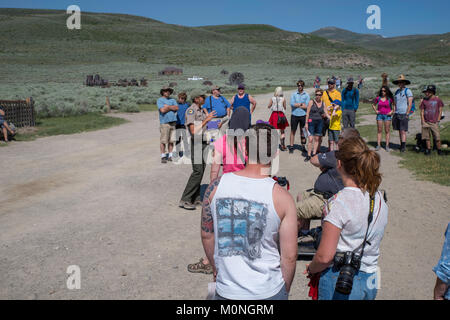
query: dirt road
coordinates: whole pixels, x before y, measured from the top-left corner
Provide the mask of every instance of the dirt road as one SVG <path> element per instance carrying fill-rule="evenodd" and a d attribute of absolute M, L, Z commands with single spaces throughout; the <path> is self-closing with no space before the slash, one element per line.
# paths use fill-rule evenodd
<path fill-rule="evenodd" d="M 189 212 L 178 208 L 178 202 L 192 168 L 188 165 L 161 164 L 159 157 L 159 125 L 156 111 L 137 114 L 123 114 L 130 122 L 121 126 L 100 131 L 64 136 L 47 137 L 30 142 L 12 143 L 9 147 L 0 149 L 0 159 L 3 166 L 0 175 L 0 299 L 204 299 L 210 276 L 191 274 L 186 271 L 187 264 L 197 261 L 203 254 L 200 238 L 200 211 Z M 383 188 L 389 192 L 389 222 L 382 245 L 380 263 L 381 281 L 378 299 L 426 299 L 431 298 L 435 277 L 430 268 L 438 261 L 443 241 L 443 233 L 449 220 L 450 188 L 427 182 L 415 181 L 408 171 L 397 166 L 398 158 L 382 151 Z M 281 175 L 289 176 L 293 195 L 312 186 L 319 172 L 304 161 L 297 150 L 294 155 L 281 154 Z M 290 299 L 307 299 L 306 281 L 302 273 L 307 261 L 299 261 Z M 81 290 L 70 290 L 66 288 L 67 267 L 75 264 L 81 269 Z M 269 113 L 266 107 L 271 95 L 256 96 L 259 105 L 254 119 L 269 119 Z M 205 174 L 204 183 L 208 183 L 209 171 Z"/>

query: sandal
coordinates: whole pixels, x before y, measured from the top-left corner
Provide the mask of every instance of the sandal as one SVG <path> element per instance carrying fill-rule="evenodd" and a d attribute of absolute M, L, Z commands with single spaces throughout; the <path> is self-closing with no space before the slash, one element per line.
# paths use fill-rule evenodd
<path fill-rule="evenodd" d="M 213 269 L 210 263 L 206 265 L 203 263 L 203 258 L 200 258 L 199 262 L 193 264 L 189 264 L 187 268 L 189 272 L 194 273 L 198 273 L 211 274 L 213 273 Z"/>

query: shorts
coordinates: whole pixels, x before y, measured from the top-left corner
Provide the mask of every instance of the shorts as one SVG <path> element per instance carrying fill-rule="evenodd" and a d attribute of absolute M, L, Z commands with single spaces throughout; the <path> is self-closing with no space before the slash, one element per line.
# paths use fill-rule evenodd
<path fill-rule="evenodd" d="M 329 129 L 329 141 L 332 141 L 337 142 L 339 138 L 340 132 L 340 130 L 333 130 Z"/>
<path fill-rule="evenodd" d="M 5 120 L 0 119 L 0 127 L 2 127 L 5 121 Z"/>
<path fill-rule="evenodd" d="M 301 201 L 297 203 L 296 208 L 297 206 L 297 217 L 303 219 L 311 219 L 322 218 L 323 209 L 327 203 L 327 201 L 324 196 L 313 191 L 306 191 L 301 194 Z"/>
<path fill-rule="evenodd" d="M 409 120 L 406 114 L 394 114 L 392 121 L 393 129 L 395 130 L 404 131 L 408 131 L 408 124 Z"/>
<path fill-rule="evenodd" d="M 426 140 L 430 140 L 431 136 L 431 132 L 436 141 L 440 141 L 440 133 L 439 126 L 437 123 L 425 122 L 422 126 L 422 139 Z"/>
<path fill-rule="evenodd" d="M 306 120 L 306 116 L 299 116 L 291 115 L 291 131 L 296 132 L 297 129 L 299 125 L 301 130 L 302 129 L 305 127 Z"/>
<path fill-rule="evenodd" d="M 322 131 L 322 136 L 326 136 L 326 134 L 329 129 L 330 124 L 330 120 L 327 118 L 322 120 L 323 124 Z"/>
<path fill-rule="evenodd" d="M 165 144 L 174 143 L 176 140 L 176 122 L 169 122 L 171 123 L 160 124 L 160 142 L 161 144 Z"/>
<path fill-rule="evenodd" d="M 323 136 L 323 132 L 322 134 L 323 128 L 323 120 L 311 120 L 308 124 L 308 130 L 311 136 Z"/>
<path fill-rule="evenodd" d="M 377 121 L 384 121 L 382 122 L 388 121 L 392 121 L 392 117 L 388 115 L 378 114 L 376 118 Z"/>

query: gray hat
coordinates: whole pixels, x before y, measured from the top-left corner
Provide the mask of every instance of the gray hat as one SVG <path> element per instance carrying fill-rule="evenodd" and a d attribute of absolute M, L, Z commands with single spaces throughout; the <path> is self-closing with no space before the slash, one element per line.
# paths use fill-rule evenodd
<path fill-rule="evenodd" d="M 196 99 L 194 98 L 201 97 L 206 98 L 206 96 L 204 92 L 198 89 L 194 89 L 190 94 L 190 96 L 193 102 Z"/>
<path fill-rule="evenodd" d="M 347 83 L 354 83 L 354 80 L 351 76 L 349 79 L 348 77 Z"/>

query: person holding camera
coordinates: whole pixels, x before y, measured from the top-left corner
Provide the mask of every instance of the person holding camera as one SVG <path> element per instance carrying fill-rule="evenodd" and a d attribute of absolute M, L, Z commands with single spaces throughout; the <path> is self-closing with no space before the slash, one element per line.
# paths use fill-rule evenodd
<path fill-rule="evenodd" d="M 382 180 L 379 170 L 380 164 L 380 157 L 376 152 L 369 149 L 363 139 L 359 137 L 352 137 L 341 142 L 340 151 L 336 151 L 337 167 L 345 187 L 338 194 L 331 198 L 326 207 L 321 242 L 313 260 L 304 273 L 314 279 L 320 275 L 318 287 L 318 300 L 374 300 L 377 294 L 378 281 L 377 268 L 380 244 L 387 224 L 388 209 L 383 196 L 378 190 Z"/>

